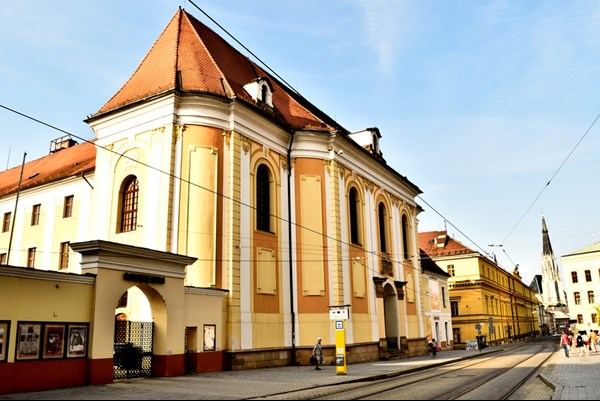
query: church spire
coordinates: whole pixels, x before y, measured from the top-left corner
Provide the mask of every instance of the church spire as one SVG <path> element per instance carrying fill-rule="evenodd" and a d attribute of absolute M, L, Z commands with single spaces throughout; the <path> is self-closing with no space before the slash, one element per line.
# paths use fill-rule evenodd
<path fill-rule="evenodd" d="M 564 304 L 566 304 L 558 267 L 549 237 L 549 233 L 544 216 L 542 214 L 542 238 L 543 242 L 542 259 L 542 269 L 543 299 L 546 307 Z"/>
<path fill-rule="evenodd" d="M 544 216 L 542 214 L 542 225 L 543 247 L 543 256 L 552 256 L 553 258 L 553 252 L 551 244 L 549 237 L 549 235 Z"/>

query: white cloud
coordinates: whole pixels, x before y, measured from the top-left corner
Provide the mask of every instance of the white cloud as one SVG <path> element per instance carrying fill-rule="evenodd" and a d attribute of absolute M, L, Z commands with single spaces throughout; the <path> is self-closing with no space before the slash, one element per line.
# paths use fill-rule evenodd
<path fill-rule="evenodd" d="M 398 58 L 401 50 L 407 44 L 417 21 L 413 5 L 418 4 L 413 2 L 405 1 L 367 0 L 358 0 L 358 4 L 365 14 L 364 19 L 367 37 L 367 46 L 371 47 L 375 52 L 377 57 L 377 63 L 379 71 L 386 75 L 390 74 L 393 70 L 394 65 Z"/>

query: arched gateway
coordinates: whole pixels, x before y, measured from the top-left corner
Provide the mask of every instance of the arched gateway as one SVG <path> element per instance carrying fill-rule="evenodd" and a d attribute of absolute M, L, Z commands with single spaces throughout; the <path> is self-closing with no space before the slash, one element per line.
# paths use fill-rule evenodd
<path fill-rule="evenodd" d="M 111 382 L 116 374 L 115 362 L 123 368 L 123 360 L 115 341 L 115 335 L 124 328 L 118 326 L 115 311 L 118 301 L 133 287 L 138 288 L 148 301 L 151 311 L 151 324 L 140 328 L 135 336 L 149 338 L 151 344 L 136 344 L 130 333 L 124 337 L 122 345 L 140 351 L 138 357 L 143 357 L 140 352 L 151 359 L 146 364 L 152 376 L 167 377 L 184 375 L 185 357 L 185 299 L 184 288 L 185 267 L 195 262 L 194 258 L 104 241 L 90 241 L 71 244 L 72 249 L 80 253 L 82 257 L 82 273 L 93 273 L 96 277 L 96 288 L 93 305 L 89 355 L 90 361 L 90 383 L 104 383 Z M 127 358 L 135 358 L 137 356 L 126 354 Z M 126 364 L 135 362 L 135 360 L 127 360 Z"/>

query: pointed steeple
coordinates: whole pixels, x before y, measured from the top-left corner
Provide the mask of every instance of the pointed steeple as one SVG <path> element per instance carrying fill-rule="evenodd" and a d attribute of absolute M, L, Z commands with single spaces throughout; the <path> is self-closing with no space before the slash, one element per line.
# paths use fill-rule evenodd
<path fill-rule="evenodd" d="M 553 256 L 553 252 L 551 244 L 549 237 L 549 235 L 544 216 L 542 214 L 542 225 L 543 247 L 543 255 Z"/>
<path fill-rule="evenodd" d="M 543 301 L 546 307 L 550 307 L 558 305 L 566 304 L 564 297 L 564 293 L 558 267 L 549 237 L 549 233 L 544 216 L 542 214 L 542 239 L 543 243 L 542 256 L 542 273 Z"/>

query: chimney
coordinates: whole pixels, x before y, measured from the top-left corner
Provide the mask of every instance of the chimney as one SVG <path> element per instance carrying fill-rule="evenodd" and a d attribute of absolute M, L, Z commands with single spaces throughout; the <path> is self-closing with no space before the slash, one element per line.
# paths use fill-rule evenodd
<path fill-rule="evenodd" d="M 66 136 L 65 136 L 52 140 L 50 146 L 50 154 L 52 154 L 64 149 L 70 148 L 78 144 L 70 135 Z"/>
<path fill-rule="evenodd" d="M 440 234 L 442 235 L 438 235 L 435 239 L 435 244 L 436 244 L 438 248 L 443 248 L 445 247 L 447 243 L 448 237 L 446 234 Z"/>

